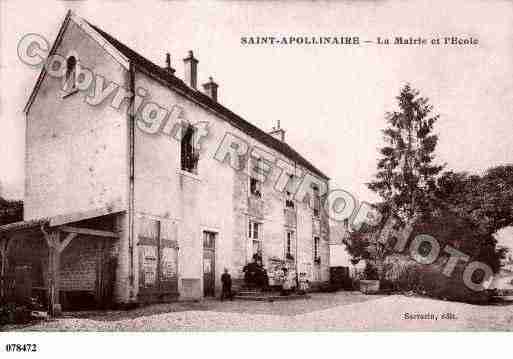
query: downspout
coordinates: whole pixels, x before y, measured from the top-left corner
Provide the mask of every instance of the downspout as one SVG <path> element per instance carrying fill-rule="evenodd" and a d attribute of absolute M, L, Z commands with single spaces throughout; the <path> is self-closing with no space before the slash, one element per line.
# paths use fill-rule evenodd
<path fill-rule="evenodd" d="M 135 70 L 131 61 L 129 64 L 129 90 L 132 94 L 130 101 L 128 115 L 128 139 L 129 145 L 128 149 L 129 161 L 129 186 L 128 201 L 129 199 L 128 208 L 128 234 L 129 256 L 129 271 L 130 299 L 131 301 L 133 299 L 134 273 L 134 249 L 133 245 L 134 239 L 134 209 L 135 205 L 134 186 L 135 158 L 134 154 L 135 140 L 135 110 L 134 106 L 135 98 Z"/>
<path fill-rule="evenodd" d="M 321 220 L 323 214 L 325 217 L 325 221 L 327 237 L 328 246 L 327 247 L 327 264 L 326 262 L 328 273 L 328 282 L 331 282 L 330 264 L 331 262 L 331 238 L 330 223 L 329 212 L 324 210 L 326 208 L 330 208 L 330 204 L 328 203 L 328 199 L 330 191 L 330 185 L 329 180 L 326 180 L 326 184 L 327 190 L 324 205 L 321 205 Z M 322 221 L 320 229 L 322 234 Z M 322 258 L 321 260 L 321 266 L 322 264 Z M 322 276 L 322 271 L 321 274 Z"/>
<path fill-rule="evenodd" d="M 294 237 L 295 243 L 295 259 L 296 285 L 298 289 L 299 287 L 299 268 L 298 264 L 299 260 L 298 256 L 299 250 L 299 223 L 298 218 L 299 204 L 299 200 L 298 203 L 295 203 L 295 209 L 294 213 L 296 226 L 295 231 L 295 239 Z M 295 161 L 294 163 L 294 176 L 296 179 L 297 169 L 297 165 Z"/>
<path fill-rule="evenodd" d="M 295 211 L 295 219 L 296 225 L 295 236 L 294 241 L 295 239 L 295 262 L 296 282 L 296 288 L 299 288 L 299 271 L 298 260 L 299 260 L 298 256 L 299 250 L 298 251 L 299 245 L 299 240 L 298 219 L 297 212 L 299 209 L 298 207 Z"/>

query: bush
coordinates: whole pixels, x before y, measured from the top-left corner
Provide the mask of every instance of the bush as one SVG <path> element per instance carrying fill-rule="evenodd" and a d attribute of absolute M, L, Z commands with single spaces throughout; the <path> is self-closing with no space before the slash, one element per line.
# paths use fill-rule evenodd
<path fill-rule="evenodd" d="M 394 289 L 399 291 L 406 292 L 412 291 L 416 292 L 419 290 L 420 282 L 420 277 L 423 270 L 418 264 L 408 264 L 404 267 L 403 267 L 397 278 L 393 281 Z"/>
<path fill-rule="evenodd" d="M 30 309 L 26 306 L 22 305 L 17 305 L 14 303 L 7 303 L 7 304 L 0 306 L 0 325 L 13 324 L 25 324 L 31 321 Z"/>
<path fill-rule="evenodd" d="M 15 323 L 15 319 L 16 305 L 13 303 L 0 303 L 0 326 L 8 324 L 12 324 Z"/>
<path fill-rule="evenodd" d="M 441 269 L 436 268 L 429 268 L 421 273 L 420 278 L 420 287 L 428 296 L 451 301 L 457 301 L 478 304 L 483 304 L 489 302 L 491 298 L 488 291 L 474 291 L 466 286 L 462 277 L 464 265 L 458 265 L 450 278 L 441 273 Z"/>
<path fill-rule="evenodd" d="M 439 264 L 427 265 L 416 264 L 408 266 L 393 283 L 396 290 L 407 292 L 411 291 L 423 295 L 439 299 L 479 304 L 486 303 L 490 300 L 490 291 L 474 291 L 467 287 L 463 281 L 462 275 L 465 267 L 464 264 L 459 264 L 449 278 L 442 273 L 445 263 L 437 263 Z"/>

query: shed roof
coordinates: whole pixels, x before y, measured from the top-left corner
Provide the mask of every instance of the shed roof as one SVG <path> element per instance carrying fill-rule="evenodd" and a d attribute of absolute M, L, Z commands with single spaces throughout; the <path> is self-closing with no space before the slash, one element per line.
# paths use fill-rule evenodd
<path fill-rule="evenodd" d="M 38 227 L 42 225 L 47 225 L 50 221 L 50 220 L 46 218 L 41 218 L 43 219 L 37 219 L 25 221 L 21 221 L 15 222 L 0 226 L 0 234 L 18 231 L 23 230 L 32 229 Z"/>

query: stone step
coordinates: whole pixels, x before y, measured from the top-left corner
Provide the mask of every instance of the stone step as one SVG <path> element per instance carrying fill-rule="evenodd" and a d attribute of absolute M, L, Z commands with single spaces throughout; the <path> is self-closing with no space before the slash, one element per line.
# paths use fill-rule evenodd
<path fill-rule="evenodd" d="M 291 294 L 287 296 L 284 296 L 273 294 L 269 295 L 262 295 L 242 296 L 238 295 L 234 296 L 234 299 L 246 300 L 261 301 L 267 301 L 271 302 L 278 301 L 282 301 L 302 299 L 308 299 L 311 297 L 307 294 Z"/>

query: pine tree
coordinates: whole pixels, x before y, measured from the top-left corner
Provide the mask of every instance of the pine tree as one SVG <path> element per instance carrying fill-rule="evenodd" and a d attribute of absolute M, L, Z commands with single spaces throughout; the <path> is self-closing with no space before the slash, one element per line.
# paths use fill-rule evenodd
<path fill-rule="evenodd" d="M 418 212 L 422 213 L 432 207 L 436 182 L 436 176 L 444 167 L 434 164 L 434 151 L 439 137 L 433 133 L 433 128 L 440 115 L 432 115 L 433 107 L 428 103 L 428 99 L 419 96 L 419 92 L 407 84 L 401 89 L 399 97 L 397 96 L 399 111 L 389 112 L 384 115 L 388 125 L 383 131 L 385 146 L 380 149 L 381 157 L 378 162 L 376 175 L 374 180 L 367 184 L 369 188 L 380 195 L 385 205 L 390 207 L 399 216 L 406 221 L 413 218 Z"/>

